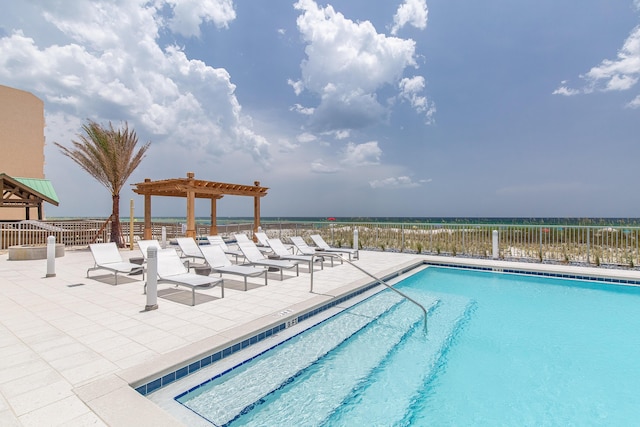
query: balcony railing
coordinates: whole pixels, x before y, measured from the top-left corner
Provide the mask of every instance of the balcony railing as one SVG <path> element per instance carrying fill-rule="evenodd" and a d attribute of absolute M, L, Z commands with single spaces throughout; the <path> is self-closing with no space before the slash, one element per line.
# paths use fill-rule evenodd
<path fill-rule="evenodd" d="M 597 266 L 602 265 L 633 268 L 640 264 L 640 227 L 612 226 L 586 226 L 544 225 L 419 223 L 309 222 L 281 222 L 271 221 L 262 223 L 262 229 L 271 237 L 277 237 L 286 242 L 290 236 L 301 236 L 310 243 L 310 234 L 319 234 L 333 246 L 353 247 L 354 230 L 358 228 L 358 242 L 361 249 L 482 258 L 492 258 L 492 237 L 494 229 L 498 231 L 499 259 L 519 261 L 566 263 Z M 105 225 L 105 220 L 75 220 L 71 221 L 34 221 L 0 222 L 0 250 L 16 245 L 45 245 L 49 235 L 56 236 L 56 242 L 71 246 L 85 246 L 92 242 L 104 242 L 109 240 L 110 224 Z M 183 236 L 186 230 L 181 223 L 152 222 L 152 238 L 161 239 L 163 226 L 168 239 Z M 230 238 L 237 233 L 251 234 L 254 225 L 250 223 L 217 225 L 219 235 Z M 133 222 L 134 241 L 142 238 L 144 223 Z M 206 236 L 210 229 L 208 224 L 196 224 L 197 236 Z M 130 222 L 122 221 L 123 240 L 128 243 Z"/>

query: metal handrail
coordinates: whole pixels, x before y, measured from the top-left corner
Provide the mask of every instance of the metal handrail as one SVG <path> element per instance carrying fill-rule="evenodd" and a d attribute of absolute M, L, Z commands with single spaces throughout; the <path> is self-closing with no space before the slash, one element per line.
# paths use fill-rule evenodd
<path fill-rule="evenodd" d="M 426 336 L 428 331 L 427 324 L 427 311 L 423 305 L 387 283 L 383 280 L 377 277 L 340 255 L 333 253 L 318 251 L 320 253 L 312 255 L 312 259 L 311 266 L 315 261 L 316 257 L 324 257 L 328 256 L 332 258 L 339 258 L 375 280 L 378 283 L 397 293 L 402 297 L 416 305 L 422 310 L 424 317 L 424 331 Z M 313 293 L 313 275 L 314 269 L 312 266 L 310 274 L 310 292 Z"/>

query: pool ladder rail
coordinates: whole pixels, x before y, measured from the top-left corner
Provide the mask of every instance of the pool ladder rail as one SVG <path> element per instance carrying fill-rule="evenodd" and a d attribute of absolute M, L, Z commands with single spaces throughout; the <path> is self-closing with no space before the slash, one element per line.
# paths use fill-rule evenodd
<path fill-rule="evenodd" d="M 312 265 L 316 258 L 327 257 L 338 258 L 354 267 L 365 274 L 372 278 L 378 283 L 386 287 L 399 295 L 417 306 L 422 310 L 424 319 L 424 332 L 426 336 L 428 331 L 427 318 L 427 311 L 424 306 L 415 300 L 379 278 L 355 264 L 351 261 L 338 254 L 320 251 L 316 254 L 312 255 Z M 313 292 L 313 273 L 314 269 L 312 268 L 310 272 L 311 275 L 310 280 L 310 292 Z"/>

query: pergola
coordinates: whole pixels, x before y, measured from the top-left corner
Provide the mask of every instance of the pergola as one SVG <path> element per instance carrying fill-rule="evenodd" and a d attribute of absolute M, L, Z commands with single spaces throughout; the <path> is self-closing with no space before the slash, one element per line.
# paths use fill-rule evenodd
<path fill-rule="evenodd" d="M 183 197 L 187 199 L 187 237 L 196 237 L 195 216 L 195 198 L 211 199 L 211 220 L 210 235 L 217 235 L 217 207 L 216 202 L 225 195 L 248 196 L 254 197 L 254 232 L 258 230 L 260 223 L 260 198 L 267 194 L 268 187 L 261 187 L 259 181 L 255 181 L 253 186 L 198 180 L 194 179 L 194 173 L 188 172 L 187 178 L 171 179 L 155 181 L 146 178 L 144 182 L 135 184 L 134 192 L 144 196 L 144 239 L 152 239 L 151 214 L 151 196 Z"/>

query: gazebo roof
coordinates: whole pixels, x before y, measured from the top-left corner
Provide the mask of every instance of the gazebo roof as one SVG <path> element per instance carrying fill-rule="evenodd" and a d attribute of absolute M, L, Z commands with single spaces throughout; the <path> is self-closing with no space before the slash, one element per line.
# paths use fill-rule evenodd
<path fill-rule="evenodd" d="M 11 177 L 4 173 L 0 173 L 0 187 L 2 195 L 0 199 L 0 206 L 34 206 L 39 205 L 43 200 L 56 206 L 59 204 L 58 198 L 50 181 L 46 179 L 27 178 Z"/>
<path fill-rule="evenodd" d="M 158 196 L 183 197 L 187 197 L 189 192 L 194 192 L 194 197 L 199 198 L 221 198 L 225 195 L 250 196 L 255 197 L 264 197 L 267 193 L 268 187 L 261 187 L 257 181 L 252 185 L 245 185 L 199 180 L 188 177 L 184 178 L 169 179 L 156 181 L 145 180 L 144 182 L 133 184 L 134 188 L 133 190 L 136 194 Z"/>

